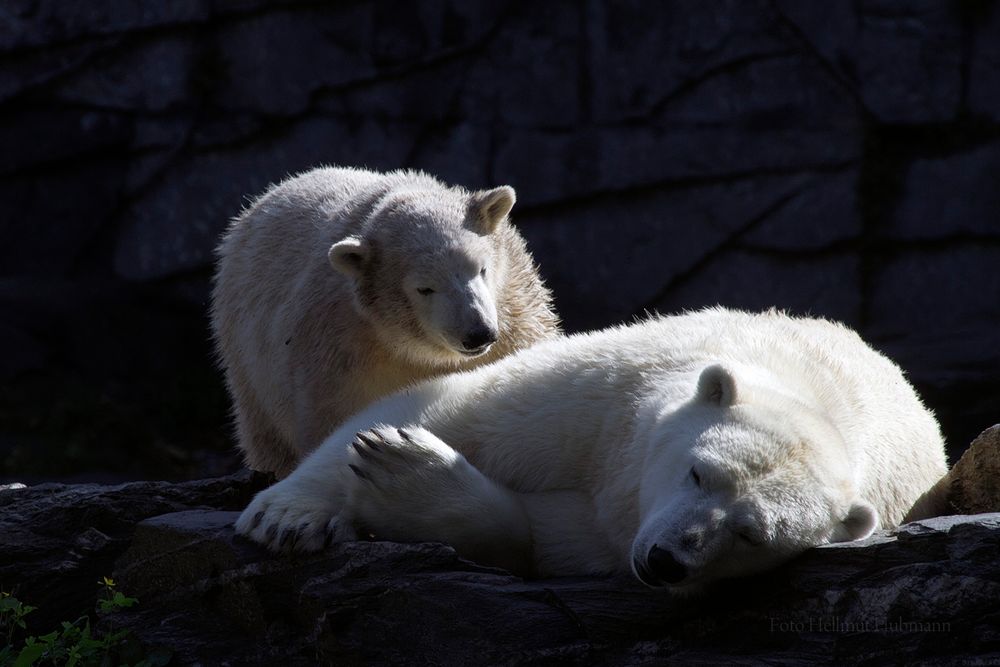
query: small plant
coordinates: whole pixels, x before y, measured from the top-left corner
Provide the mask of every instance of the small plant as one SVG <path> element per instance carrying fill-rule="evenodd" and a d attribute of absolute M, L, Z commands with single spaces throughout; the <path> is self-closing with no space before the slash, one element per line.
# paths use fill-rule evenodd
<path fill-rule="evenodd" d="M 6 634 L 6 645 L 0 648 L 0 667 L 30 667 L 34 665 L 58 665 L 68 667 L 91 667 L 129 664 L 123 654 L 136 651 L 128 630 L 110 630 L 103 633 L 93 632 L 88 614 L 72 622 L 64 621 L 59 629 L 40 636 L 26 636 L 20 649 L 15 648 L 15 634 L 26 631 L 25 617 L 37 608 L 22 603 L 10 593 L 1 593 L 0 598 L 0 631 Z M 104 577 L 98 583 L 102 588 L 102 596 L 97 602 L 101 612 L 110 612 L 134 606 L 139 601 L 116 590 L 116 584 L 111 578 Z M 158 654 L 134 662 L 135 667 L 155 667 L 169 662 L 170 654 Z"/>
<path fill-rule="evenodd" d="M 26 630 L 24 618 L 37 608 L 27 605 L 5 592 L 0 592 L 0 632 L 6 633 L 6 643 L 0 650 L 0 666 L 5 667 L 9 664 L 15 664 L 19 667 L 22 663 L 14 661 L 13 652 L 13 645 L 15 633 L 19 630 Z"/>

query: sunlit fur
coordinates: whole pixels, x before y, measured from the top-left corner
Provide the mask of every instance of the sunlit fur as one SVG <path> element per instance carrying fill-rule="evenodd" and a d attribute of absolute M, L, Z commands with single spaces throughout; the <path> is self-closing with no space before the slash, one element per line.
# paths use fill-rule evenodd
<path fill-rule="evenodd" d="M 632 572 L 645 568 L 652 545 L 670 551 L 684 575 L 669 583 L 677 591 L 691 591 L 713 580 L 765 570 L 816 544 L 862 538 L 876 528 L 896 525 L 916 499 L 946 472 L 940 428 L 895 365 L 842 325 L 770 312 L 757 314 L 711 309 L 542 343 L 489 366 L 427 382 L 378 403 L 347 421 L 287 479 L 258 495 L 236 524 L 241 533 L 278 549 L 285 529 L 295 531 L 295 549 L 319 549 L 327 534 L 343 540 L 356 525 L 387 539 L 448 541 L 462 553 L 521 571 L 543 575 Z M 406 466 L 385 465 L 352 443 L 356 433 L 384 424 L 370 435 Z"/>
<path fill-rule="evenodd" d="M 372 402 L 413 383 L 450 371 L 482 365 L 559 333 L 551 299 L 520 236 L 506 218 L 515 194 L 509 187 L 474 193 L 445 185 L 425 174 L 405 170 L 383 174 L 357 169 L 321 168 L 290 178 L 266 191 L 233 221 L 219 247 L 212 302 L 212 322 L 219 357 L 233 401 L 240 446 L 250 467 L 284 476 L 346 418 Z M 499 339 L 483 353 L 464 354 L 462 340 L 479 327 L 495 331 Z"/>

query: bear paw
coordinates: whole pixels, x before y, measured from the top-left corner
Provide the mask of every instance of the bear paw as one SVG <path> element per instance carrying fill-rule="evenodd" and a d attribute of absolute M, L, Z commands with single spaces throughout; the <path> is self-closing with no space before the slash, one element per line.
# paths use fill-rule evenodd
<path fill-rule="evenodd" d="M 382 539 L 449 541 L 442 526 L 458 508 L 470 508 L 482 504 L 483 496 L 492 493 L 493 484 L 456 451 L 428 431 L 417 427 L 400 428 L 381 427 L 359 433 L 351 446 L 349 466 L 354 475 L 349 507 L 352 518 Z"/>
<path fill-rule="evenodd" d="M 287 479 L 259 493 L 236 521 L 235 528 L 237 533 L 266 546 L 273 551 L 284 552 L 300 551 L 305 552 L 318 551 L 335 542 L 351 541 L 357 538 L 349 523 L 341 519 L 330 497 L 323 495 L 301 494 Z"/>

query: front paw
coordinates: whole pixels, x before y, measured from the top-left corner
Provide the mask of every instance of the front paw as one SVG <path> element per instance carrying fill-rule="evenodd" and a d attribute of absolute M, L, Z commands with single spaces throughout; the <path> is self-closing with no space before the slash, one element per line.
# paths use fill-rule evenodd
<path fill-rule="evenodd" d="M 327 496 L 300 493 L 287 479 L 257 494 L 235 523 L 236 532 L 275 551 L 282 552 L 313 552 L 324 548 L 332 543 L 355 540 L 356 536 L 349 522 L 340 517 L 337 505 Z"/>
<path fill-rule="evenodd" d="M 489 483 L 464 457 L 431 433 L 419 427 L 399 428 L 379 427 L 358 434 L 351 446 L 349 468 L 354 474 L 349 503 L 352 518 L 380 537 L 390 539 L 440 539 L 440 518 L 458 508 L 468 508 L 470 498 L 481 485 Z"/>

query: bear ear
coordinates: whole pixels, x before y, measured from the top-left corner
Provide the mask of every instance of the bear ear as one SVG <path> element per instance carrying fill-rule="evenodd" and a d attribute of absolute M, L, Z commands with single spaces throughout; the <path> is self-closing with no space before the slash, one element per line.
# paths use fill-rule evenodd
<path fill-rule="evenodd" d="M 476 231 L 486 235 L 491 234 L 495 231 L 501 221 L 507 217 L 516 201 L 516 195 L 514 189 L 509 186 L 501 186 L 490 190 L 473 193 L 469 207 L 470 216 Z"/>
<path fill-rule="evenodd" d="M 873 533 L 878 523 L 878 516 L 876 510 L 869 504 L 863 501 L 856 500 L 852 504 L 846 516 L 835 531 L 832 541 L 837 542 L 845 542 L 865 539 Z"/>
<path fill-rule="evenodd" d="M 368 257 L 368 247 L 366 242 L 359 237 L 349 236 L 331 246 L 328 252 L 328 260 L 334 269 L 349 277 L 357 277 L 361 274 Z"/>
<path fill-rule="evenodd" d="M 739 399 L 736 381 L 731 371 L 717 364 L 708 367 L 703 370 L 698 381 L 697 395 L 700 400 L 717 404 L 722 407 L 728 407 L 737 403 Z"/>

